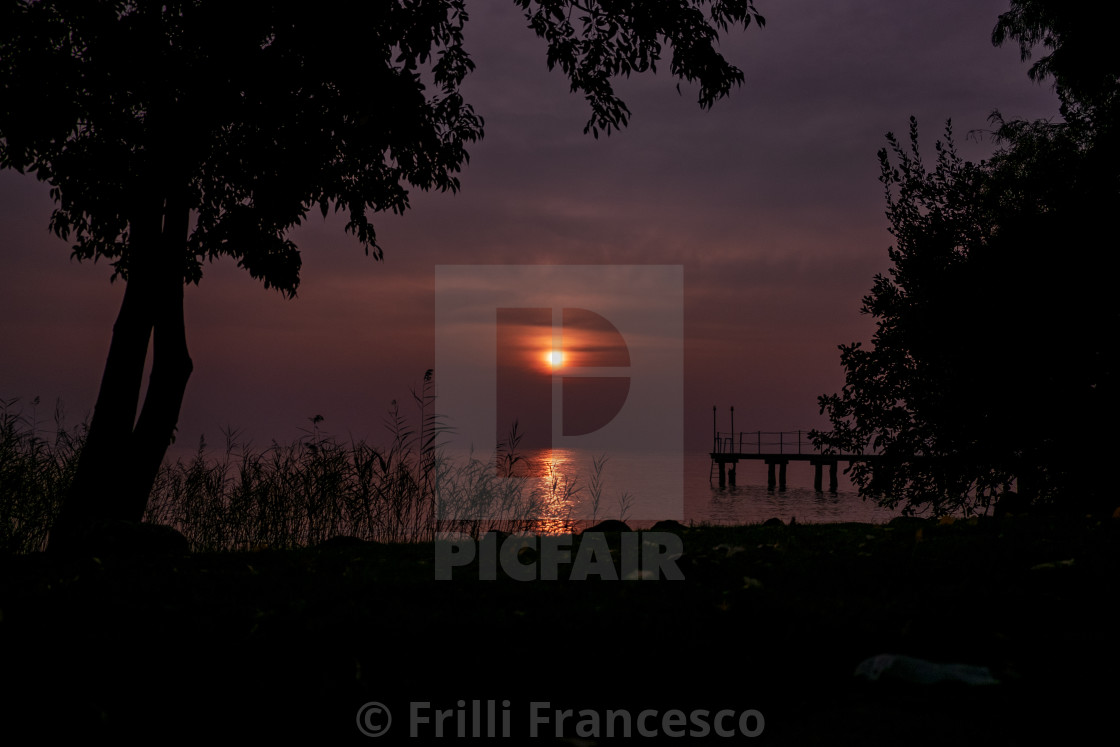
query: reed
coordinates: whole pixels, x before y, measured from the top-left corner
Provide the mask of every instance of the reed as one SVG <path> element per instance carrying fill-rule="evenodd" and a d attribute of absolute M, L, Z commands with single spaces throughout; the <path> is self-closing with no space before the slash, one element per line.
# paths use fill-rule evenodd
<path fill-rule="evenodd" d="M 60 404 L 55 409 L 53 438 L 39 436 L 38 417 L 39 397 L 30 402 L 30 413 L 20 403 L 18 399 L 0 400 L 0 553 L 23 553 L 37 551 L 45 546 L 48 531 L 58 513 L 62 497 L 72 480 L 85 431 L 84 426 L 69 429 L 64 425 L 65 417 Z"/>
<path fill-rule="evenodd" d="M 395 400 L 386 416 L 387 444 L 378 447 L 362 441 L 341 441 L 321 431 L 319 416 L 296 442 L 256 448 L 235 431 L 223 432 L 223 443 L 218 449 L 201 440 L 193 456 L 165 463 L 157 476 L 143 520 L 173 527 L 185 535 L 195 552 L 310 546 L 339 535 L 389 543 L 429 541 L 442 532 L 467 533 L 476 537 L 487 531 L 567 531 L 573 526 L 570 511 L 581 495 L 576 479 L 560 474 L 543 481 L 531 475 L 530 465 L 518 452 L 516 424 L 493 460 L 452 459 L 438 443 L 447 429 L 435 422 L 429 395 L 414 395 L 420 418 L 409 419 Z M 15 400 L 0 403 L 0 549 L 11 554 L 42 551 L 62 497 L 72 478 L 87 426 L 66 429 L 59 408 L 53 441 L 39 436 L 34 411 L 29 417 Z"/>

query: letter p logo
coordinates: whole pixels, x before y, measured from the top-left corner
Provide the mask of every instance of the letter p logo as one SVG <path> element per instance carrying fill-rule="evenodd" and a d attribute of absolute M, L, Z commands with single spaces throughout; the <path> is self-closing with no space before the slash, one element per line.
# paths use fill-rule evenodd
<path fill-rule="evenodd" d="M 683 518 L 683 272 L 680 266 L 438 266 L 436 272 L 436 318 L 435 409 L 440 425 L 447 429 L 439 441 L 446 456 L 455 455 L 459 465 L 494 459 L 499 442 L 509 442 L 516 423 L 517 453 L 562 453 L 565 460 L 588 465 L 594 456 L 609 457 L 613 492 L 625 491 L 633 498 L 629 519 Z M 478 518 L 477 507 L 445 511 L 441 518 Z"/>
<path fill-rule="evenodd" d="M 557 310 L 545 308 L 497 308 L 497 417 L 498 441 L 508 438 L 512 424 L 518 424 L 519 447 L 527 449 L 550 449 L 553 445 L 553 388 L 559 378 L 561 399 L 559 435 L 563 437 L 582 436 L 600 430 L 618 415 L 626 402 L 630 386 L 628 348 L 619 330 L 601 314 L 585 309 L 567 307 L 559 310 L 560 327 L 553 326 Z"/>

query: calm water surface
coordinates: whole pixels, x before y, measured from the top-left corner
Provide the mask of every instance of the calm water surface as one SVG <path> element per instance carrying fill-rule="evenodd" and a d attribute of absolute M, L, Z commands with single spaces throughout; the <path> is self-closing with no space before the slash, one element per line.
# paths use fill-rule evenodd
<path fill-rule="evenodd" d="M 710 456 L 705 453 L 684 454 L 683 460 L 651 459 L 646 455 L 617 454 L 608 456 L 600 471 L 600 500 L 596 519 L 623 517 L 640 527 L 659 517 L 635 506 L 653 504 L 673 505 L 674 497 L 683 495 L 685 523 L 741 524 L 758 523 L 776 517 L 787 523 L 793 518 L 802 523 L 845 522 L 885 523 L 900 513 L 860 499 L 841 467 L 837 493 L 813 490 L 813 468 L 806 462 L 790 462 L 787 469 L 787 490 L 767 489 L 767 470 L 763 461 L 743 461 L 738 464 L 737 486 L 720 489 L 711 468 Z M 562 511 L 565 505 L 576 505 L 586 513 L 590 500 L 595 455 L 571 449 L 555 449 L 526 454 L 530 473 L 542 489 L 557 497 L 556 508 Z"/>

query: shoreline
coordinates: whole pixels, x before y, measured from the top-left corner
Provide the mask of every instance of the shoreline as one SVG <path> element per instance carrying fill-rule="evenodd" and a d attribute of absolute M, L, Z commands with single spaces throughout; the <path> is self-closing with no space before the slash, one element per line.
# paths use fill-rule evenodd
<path fill-rule="evenodd" d="M 1120 521 L 1012 517 L 948 523 L 912 518 L 887 525 L 851 523 L 692 528 L 682 531 L 681 581 L 537 580 L 434 580 L 433 543 L 381 544 L 336 539 L 312 548 L 189 554 L 106 555 L 59 559 L 40 554 L 0 557 L 0 639 L 9 659 L 0 677 L 13 698 L 1 706 L 5 733 L 49 729 L 75 736 L 107 735 L 130 743 L 166 734 L 195 738 L 221 731 L 261 740 L 291 736 L 369 740 L 356 730 L 355 714 L 367 701 L 385 704 L 401 722 L 413 702 L 455 712 L 459 703 L 509 700 L 512 736 L 525 735 L 531 702 L 548 702 L 551 709 L 603 712 L 608 709 L 760 712 L 766 727 L 751 743 L 1016 744 L 1048 726 L 1063 726 L 1066 742 L 1105 705 L 1088 672 L 1117 664 L 1111 599 L 1120 565 Z M 900 654 L 931 662 L 987 667 L 1001 682 L 989 688 L 863 682 L 853 674 L 862 661 L 881 654 Z M 396 731 L 380 741 L 419 743 Z"/>

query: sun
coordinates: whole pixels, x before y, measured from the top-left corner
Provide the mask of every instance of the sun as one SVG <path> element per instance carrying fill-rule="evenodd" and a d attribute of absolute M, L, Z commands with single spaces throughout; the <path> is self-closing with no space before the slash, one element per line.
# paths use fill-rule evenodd
<path fill-rule="evenodd" d="M 554 369 L 562 365 L 564 358 L 562 351 L 558 350 L 551 350 L 546 355 L 546 360 Z"/>

